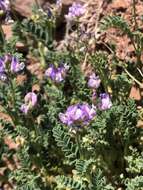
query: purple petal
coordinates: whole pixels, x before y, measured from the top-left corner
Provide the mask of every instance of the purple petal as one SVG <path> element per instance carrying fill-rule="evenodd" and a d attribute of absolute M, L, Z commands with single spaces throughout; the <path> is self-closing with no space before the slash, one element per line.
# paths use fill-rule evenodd
<path fill-rule="evenodd" d="M 21 104 L 20 110 L 25 114 L 27 114 L 29 110 L 29 107 L 27 105 L 23 104 L 22 106 Z"/>
<path fill-rule="evenodd" d="M 60 112 L 59 117 L 62 122 L 62 123 L 67 124 L 67 118 L 65 114 L 61 113 Z"/>
<path fill-rule="evenodd" d="M 81 16 L 85 13 L 85 9 L 84 8 L 80 3 L 75 3 L 75 1 L 69 9 L 69 11 L 67 15 L 65 15 L 66 19 L 70 21 L 71 20 L 75 19 L 76 17 L 80 17 Z"/>
<path fill-rule="evenodd" d="M 0 58 L 0 73 L 3 73 L 5 70 L 4 59 L 2 58 Z"/>
<path fill-rule="evenodd" d="M 5 73 L 0 73 L 0 80 L 4 82 L 7 81 L 7 77 Z"/>
<path fill-rule="evenodd" d="M 33 108 L 37 103 L 37 96 L 34 92 L 30 92 L 26 94 L 25 99 L 25 103 L 30 104 L 31 104 Z"/>
<path fill-rule="evenodd" d="M 73 105 L 69 106 L 66 112 L 65 113 L 65 114 L 60 113 L 60 119 L 65 125 L 65 123 L 70 126 L 73 125 L 77 125 L 77 124 L 82 126 L 85 125 L 89 124 L 90 120 L 92 120 L 96 114 L 96 109 L 92 107 L 90 107 L 87 103 L 81 104 L 78 103 L 78 104 Z"/>
<path fill-rule="evenodd" d="M 17 58 L 16 57 L 12 57 L 11 66 L 11 72 L 15 72 L 13 73 L 18 72 L 18 68 L 17 67 L 19 66 L 17 66 L 19 63 Z"/>
<path fill-rule="evenodd" d="M 65 124 L 69 126 L 73 124 L 73 122 L 66 114 L 60 113 L 59 116 L 60 119 L 63 124 Z"/>
<path fill-rule="evenodd" d="M 55 75 L 55 82 L 59 83 L 60 82 L 64 80 L 64 78 L 62 76 L 61 72 L 57 72 Z"/>
<path fill-rule="evenodd" d="M 105 93 L 101 94 L 100 95 L 100 101 L 98 106 L 100 110 L 106 110 L 111 108 L 112 104 L 111 100 L 109 96 L 109 94 Z"/>
<path fill-rule="evenodd" d="M 88 83 L 88 87 L 97 89 L 100 85 L 101 81 L 99 77 L 100 76 L 97 76 L 93 73 L 94 74 L 90 75 Z"/>
<path fill-rule="evenodd" d="M 75 112 L 74 115 L 74 119 L 75 121 L 80 120 L 82 120 L 84 116 L 84 114 L 82 110 L 78 108 Z"/>
<path fill-rule="evenodd" d="M 6 11 L 8 8 L 9 2 L 6 0 L 0 0 L 0 10 Z"/>
<path fill-rule="evenodd" d="M 11 72 L 16 73 L 24 69 L 25 65 L 22 61 L 22 63 L 19 62 L 18 58 L 14 57 L 12 57 L 11 66 Z"/>
<path fill-rule="evenodd" d="M 51 66 L 46 70 L 45 75 L 55 82 L 58 83 L 59 83 L 64 80 L 64 79 L 66 75 L 67 67 L 64 67 L 64 65 L 61 65 L 61 66 L 57 68 L 53 65 L 49 65 Z"/>
<path fill-rule="evenodd" d="M 56 0 L 56 5 L 59 7 L 63 6 L 62 5 L 62 0 Z"/>

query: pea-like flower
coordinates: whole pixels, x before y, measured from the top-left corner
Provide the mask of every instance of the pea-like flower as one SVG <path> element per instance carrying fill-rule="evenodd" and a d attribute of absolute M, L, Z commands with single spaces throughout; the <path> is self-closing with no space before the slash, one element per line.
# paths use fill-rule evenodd
<path fill-rule="evenodd" d="M 87 103 L 82 103 L 84 104 L 77 104 L 69 106 L 66 112 L 65 113 L 61 113 L 60 112 L 59 117 L 62 123 L 67 125 L 70 126 L 84 126 L 89 124 L 91 120 L 95 117 L 96 113 L 96 108 L 94 107 L 89 106 Z"/>
<path fill-rule="evenodd" d="M 25 64 L 24 63 L 19 61 L 19 59 L 14 56 L 13 56 L 9 54 L 6 55 L 0 58 L 0 80 L 6 81 L 4 80 L 7 79 L 8 73 L 12 73 L 15 74 L 23 70 L 25 66 Z"/>
<path fill-rule="evenodd" d="M 89 78 L 88 83 L 88 87 L 95 89 L 99 88 L 101 81 L 99 77 L 100 76 L 95 75 L 95 73 L 94 73 L 90 75 Z"/>
<path fill-rule="evenodd" d="M 37 104 L 37 96 L 34 92 L 31 92 L 27 93 L 24 99 L 25 103 L 23 104 L 22 105 L 20 109 L 24 114 L 28 114 L 28 112 L 32 110 Z"/>
<path fill-rule="evenodd" d="M 103 94 L 100 94 L 98 108 L 101 110 L 106 110 L 111 108 L 112 104 L 109 94 L 105 93 L 101 93 Z"/>
<path fill-rule="evenodd" d="M 0 0 L 0 12 L 1 14 L 6 13 L 9 9 L 9 1 L 7 0 Z"/>
<path fill-rule="evenodd" d="M 11 64 L 11 68 L 10 68 L 12 73 L 16 73 L 23 70 L 25 66 L 26 65 L 22 62 L 19 62 L 18 58 L 14 57 L 12 57 Z"/>
<path fill-rule="evenodd" d="M 61 65 L 61 66 L 57 68 L 53 65 L 49 65 L 51 66 L 46 70 L 45 75 L 45 76 L 50 78 L 50 79 L 56 83 L 58 83 L 62 82 L 65 78 L 68 68 L 69 67 L 65 65 Z"/>
<path fill-rule="evenodd" d="M 56 0 L 56 5 L 59 7 L 63 6 L 62 5 L 62 0 Z"/>
<path fill-rule="evenodd" d="M 67 15 L 65 15 L 65 18 L 70 21 L 75 19 L 81 16 L 85 13 L 85 8 L 83 7 L 84 6 L 79 3 L 74 2 L 70 8 L 69 7 L 69 11 Z"/>

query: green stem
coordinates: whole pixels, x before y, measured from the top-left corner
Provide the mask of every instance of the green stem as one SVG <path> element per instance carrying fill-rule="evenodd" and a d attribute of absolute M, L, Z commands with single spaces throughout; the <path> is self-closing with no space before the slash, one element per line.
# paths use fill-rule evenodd
<path fill-rule="evenodd" d="M 40 56 L 40 60 L 41 66 L 43 68 L 47 67 L 46 66 L 44 54 L 44 47 L 42 43 L 40 42 L 39 41 L 38 48 Z"/>
<path fill-rule="evenodd" d="M 0 39 L 3 45 L 5 42 L 5 37 L 3 29 L 1 23 L 0 24 Z"/>
<path fill-rule="evenodd" d="M 15 109 L 16 100 L 15 97 L 15 92 L 14 88 L 13 81 L 12 82 L 10 78 L 10 83 L 12 96 L 12 104 Z"/>
<path fill-rule="evenodd" d="M 11 79 L 12 78 L 10 75 L 10 80 L 9 79 L 10 83 L 12 98 L 12 105 L 14 109 L 14 112 L 12 112 L 13 118 L 15 125 L 17 125 L 19 120 L 19 117 L 17 113 L 16 102 L 15 86 L 14 83 L 16 81 L 12 80 Z"/>
<path fill-rule="evenodd" d="M 83 156 L 82 153 L 80 142 L 80 135 L 77 131 L 76 138 L 76 140 L 79 151 L 80 157 L 81 160 Z"/>
<path fill-rule="evenodd" d="M 36 3 L 37 8 L 40 8 L 40 4 L 39 4 L 38 0 L 35 0 L 35 5 Z"/>
<path fill-rule="evenodd" d="M 130 38 L 132 43 L 134 47 L 137 58 L 137 62 L 140 67 L 142 67 L 141 64 L 141 51 L 139 43 L 140 43 L 137 39 L 136 44 L 138 45 L 135 45 L 135 39 L 134 41 L 133 37 Z M 134 28 L 136 32 L 138 29 L 137 17 L 136 6 L 136 0 L 133 0 L 133 4 L 132 2 L 133 8 L 133 16 L 135 28 Z"/>
<path fill-rule="evenodd" d="M 29 125 L 33 124 L 31 125 L 34 127 L 35 133 L 38 137 L 39 135 L 40 137 L 41 133 L 39 126 L 40 127 L 39 125 L 35 125 L 35 120 L 32 114 L 33 113 L 30 113 L 29 118 L 30 118 L 30 122 Z"/>
<path fill-rule="evenodd" d="M 8 114 L 8 115 L 11 119 L 14 126 L 18 125 L 17 124 L 17 120 L 18 122 L 17 117 L 19 116 L 16 115 L 15 117 L 15 114 L 11 111 L 11 107 L 7 106 L 8 107 L 2 106 L 2 108 L 4 111 L 4 113 Z M 7 96 L 7 93 L 6 95 L 4 90 L 2 91 L 3 95 Z M 13 107 L 15 104 L 13 106 L 13 104 L 12 102 Z M 14 95 L 13 94 L 13 96 L 14 96 Z"/>
<path fill-rule="evenodd" d="M 138 49 L 136 53 L 137 57 L 137 63 L 140 69 L 142 68 L 141 54 L 142 54 L 141 50 L 139 46 L 139 43 L 141 42 L 137 42 Z"/>

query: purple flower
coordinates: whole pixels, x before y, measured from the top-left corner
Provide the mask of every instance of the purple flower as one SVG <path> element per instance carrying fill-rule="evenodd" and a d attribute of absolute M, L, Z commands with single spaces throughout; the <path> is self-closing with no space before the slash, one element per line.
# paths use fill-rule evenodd
<path fill-rule="evenodd" d="M 100 85 L 101 81 L 98 75 L 97 77 L 94 72 L 93 74 L 89 76 L 88 87 L 97 89 Z"/>
<path fill-rule="evenodd" d="M 0 12 L 3 11 L 1 12 L 6 12 L 9 8 L 9 1 L 7 0 L 0 0 Z"/>
<path fill-rule="evenodd" d="M 62 0 L 56 0 L 56 5 L 59 7 L 63 6 L 62 5 Z"/>
<path fill-rule="evenodd" d="M 79 3 L 75 3 L 75 1 L 69 9 L 69 11 L 67 15 L 65 15 L 66 19 L 70 21 L 75 19 L 76 18 L 77 18 L 83 15 L 85 11 L 85 8 Z"/>
<path fill-rule="evenodd" d="M 29 109 L 28 105 L 25 104 L 21 105 L 21 106 L 20 110 L 25 114 L 27 115 L 29 110 Z"/>
<path fill-rule="evenodd" d="M 27 93 L 24 99 L 25 103 L 21 106 L 20 110 L 24 113 L 26 114 L 31 110 L 37 105 L 37 96 L 34 92 L 31 92 Z"/>
<path fill-rule="evenodd" d="M 37 96 L 34 92 L 30 92 L 28 93 L 27 93 L 24 99 L 26 104 L 29 104 L 29 102 L 32 106 L 33 108 L 37 103 Z"/>
<path fill-rule="evenodd" d="M 21 64 L 18 59 L 18 58 L 15 57 L 9 54 L 6 55 L 0 58 L 0 76 L 1 74 L 0 80 L 2 80 L 2 78 L 5 79 L 7 78 L 8 71 L 11 71 L 12 73 L 16 73 L 24 69 L 25 65 L 22 61 Z"/>
<path fill-rule="evenodd" d="M 52 65 L 46 70 L 45 75 L 55 82 L 58 83 L 62 82 L 65 78 L 67 70 L 68 70 L 68 67 L 65 65 L 61 65 L 61 66 L 57 68 L 53 65 Z"/>
<path fill-rule="evenodd" d="M 53 65 L 49 65 L 51 66 L 45 71 L 45 75 L 48 77 L 49 77 L 53 80 L 54 80 L 56 71 L 55 70 L 54 66 Z"/>
<path fill-rule="evenodd" d="M 13 57 L 12 56 L 11 64 L 11 68 L 10 69 L 12 73 L 16 73 L 24 69 L 25 65 L 22 61 L 21 64 L 18 59 L 19 58 Z"/>
<path fill-rule="evenodd" d="M 109 94 L 105 93 L 104 93 L 100 94 L 100 95 L 98 107 L 100 110 L 106 110 L 111 108 L 112 104 L 111 100 L 109 96 Z"/>
<path fill-rule="evenodd" d="M 7 63 L 11 62 L 12 58 L 12 55 L 10 54 L 6 54 L 5 56 L 4 54 L 3 60 L 6 64 Z"/>
<path fill-rule="evenodd" d="M 69 106 L 66 112 L 65 113 L 61 113 L 60 112 L 59 117 L 61 121 L 61 122 L 69 126 L 73 126 L 75 125 L 79 126 L 79 125 L 81 126 L 88 125 L 93 118 L 94 118 L 96 114 L 96 110 L 95 107 L 91 107 L 86 103 L 82 104 L 77 104 Z"/>

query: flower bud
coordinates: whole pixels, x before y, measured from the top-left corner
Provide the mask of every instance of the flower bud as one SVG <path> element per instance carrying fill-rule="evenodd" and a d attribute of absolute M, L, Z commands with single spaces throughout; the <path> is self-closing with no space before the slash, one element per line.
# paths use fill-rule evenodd
<path fill-rule="evenodd" d="M 111 108 L 112 104 L 111 100 L 109 96 L 109 94 L 105 93 L 104 93 L 100 94 L 100 95 L 98 107 L 100 110 L 106 110 Z"/>
<path fill-rule="evenodd" d="M 22 105 L 21 106 L 20 110 L 25 114 L 27 115 L 29 111 L 31 111 L 37 104 L 37 96 L 34 92 L 31 92 L 27 93 L 24 99 L 25 103 Z"/>

